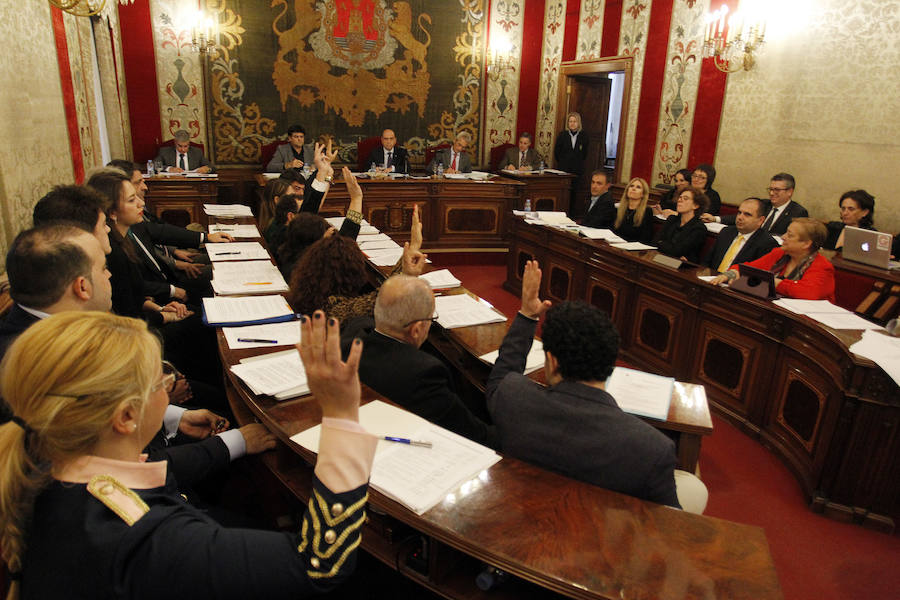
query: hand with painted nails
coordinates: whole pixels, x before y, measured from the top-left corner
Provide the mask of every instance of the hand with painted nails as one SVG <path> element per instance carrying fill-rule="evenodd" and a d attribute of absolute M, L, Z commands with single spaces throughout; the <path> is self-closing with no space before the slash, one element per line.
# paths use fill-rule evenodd
<path fill-rule="evenodd" d="M 316 311 L 312 317 L 304 316 L 301 320 L 301 341 L 297 346 L 305 368 L 310 389 L 321 406 L 323 417 L 340 418 L 358 421 L 358 416 L 361 393 L 358 370 L 362 349 L 362 342 L 358 339 L 354 340 L 346 362 L 341 360 L 340 337 L 339 322 L 335 319 L 326 317 L 322 311 Z"/>

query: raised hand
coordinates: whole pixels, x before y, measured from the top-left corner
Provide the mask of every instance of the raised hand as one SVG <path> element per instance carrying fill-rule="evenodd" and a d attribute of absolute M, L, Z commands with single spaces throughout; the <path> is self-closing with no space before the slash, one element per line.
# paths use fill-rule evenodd
<path fill-rule="evenodd" d="M 542 274 L 537 260 L 531 260 L 526 262 L 522 280 L 521 313 L 525 316 L 534 319 L 540 318 L 553 304 L 548 300 L 540 301 L 539 292 Z"/>
<path fill-rule="evenodd" d="M 329 318 L 319 309 L 312 317 L 304 316 L 301 320 L 301 342 L 297 346 L 305 368 L 310 389 L 321 406 L 323 417 L 340 418 L 358 421 L 358 416 L 361 393 L 358 370 L 362 349 L 362 341 L 358 339 L 352 344 L 346 363 L 341 358 L 339 322 L 335 319 Z"/>

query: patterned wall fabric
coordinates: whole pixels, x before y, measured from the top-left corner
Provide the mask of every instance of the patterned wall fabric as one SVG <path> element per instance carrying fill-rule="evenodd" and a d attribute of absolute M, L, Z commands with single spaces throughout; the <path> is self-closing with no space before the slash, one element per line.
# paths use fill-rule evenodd
<path fill-rule="evenodd" d="M 619 53 L 634 57 L 632 76 L 632 81 L 627 123 L 625 123 L 625 146 L 620 153 L 622 165 L 620 171 L 620 176 L 624 182 L 631 178 L 631 165 L 634 148 L 634 134 L 637 122 L 640 93 L 643 70 L 651 4 L 651 0 L 625 0 L 621 27 Z"/>
<path fill-rule="evenodd" d="M 551 157 L 556 132 L 557 100 L 559 73 L 565 29 L 565 3 L 560 0 L 548 0 L 545 5 L 544 29 L 545 33 L 541 61 L 541 73 L 538 106 L 535 146 L 540 156 Z"/>
<path fill-rule="evenodd" d="M 31 213 L 35 202 L 55 184 L 72 182 L 74 175 L 69 148 L 56 51 L 51 23 L 49 3 L 44 2 L 0 2 L 0 34 L 5 50 L 0 56 L 0 136 L 0 256 L 5 256 L 8 246 L 18 231 L 31 225 Z M 0 271 L 5 271 L 5 261 L 0 261 Z"/>
<path fill-rule="evenodd" d="M 602 37 L 605 0 L 581 0 L 576 60 L 588 60 L 601 58 L 601 43 Z"/>
<path fill-rule="evenodd" d="M 490 40 L 488 47 L 498 45 L 509 48 L 509 57 L 513 63 L 509 69 L 504 69 L 502 73 L 495 71 L 486 80 L 486 114 L 485 129 L 486 141 L 482 163 L 487 161 L 487 156 L 490 148 L 506 143 L 515 143 L 521 63 L 525 0 L 492 0 L 490 8 Z"/>
<path fill-rule="evenodd" d="M 482 64 L 485 41 L 486 0 L 362 0 L 358 3 L 347 0 L 274 0 L 270 7 L 251 0 L 208 0 L 208 6 L 218 16 L 224 49 L 210 64 L 213 146 L 214 161 L 221 164 L 259 163 L 260 146 L 282 138 L 290 124 L 302 123 L 309 139 L 328 132 L 341 144 L 341 160 L 355 161 L 355 143 L 391 127 L 414 156 L 423 154 L 425 146 L 450 140 L 460 131 L 469 131 L 475 141 L 473 151 L 477 156 L 481 130 Z M 181 66 L 174 57 L 180 45 L 178 31 L 169 34 L 168 63 L 156 58 L 161 73 L 168 68 L 166 91 L 162 92 L 164 132 L 171 128 L 166 111 L 188 124 L 202 93 L 191 76 L 194 66 L 182 52 Z"/>

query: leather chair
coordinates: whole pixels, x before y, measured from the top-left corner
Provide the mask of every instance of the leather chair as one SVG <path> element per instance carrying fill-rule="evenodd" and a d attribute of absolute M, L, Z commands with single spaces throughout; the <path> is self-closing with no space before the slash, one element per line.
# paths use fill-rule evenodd
<path fill-rule="evenodd" d="M 440 150 L 451 147 L 451 143 L 443 143 L 435 146 L 427 147 L 425 151 L 425 169 L 427 170 L 429 165 L 434 158 L 435 154 Z"/>
<path fill-rule="evenodd" d="M 191 147 L 200 149 L 203 154 L 206 155 L 205 149 L 205 145 L 199 142 L 189 141 L 190 147 Z M 175 145 L 175 141 L 172 137 L 171 139 L 167 140 L 160 144 L 159 148 L 166 147 L 171 147 Z"/>
<path fill-rule="evenodd" d="M 491 149 L 490 154 L 490 171 L 495 172 L 507 166 L 498 164 L 503 158 L 507 150 L 508 149 L 514 147 L 514 144 L 508 143 L 504 143 Z"/>
<path fill-rule="evenodd" d="M 368 162 L 368 158 L 370 154 L 381 142 L 381 136 L 365 138 L 357 142 L 357 172 L 364 172 L 368 170 L 370 166 Z"/>
<path fill-rule="evenodd" d="M 260 149 L 260 161 L 262 169 L 265 171 L 268 164 L 271 160 L 277 148 L 281 145 L 287 143 L 286 140 L 276 140 L 276 141 L 263 145 Z"/>

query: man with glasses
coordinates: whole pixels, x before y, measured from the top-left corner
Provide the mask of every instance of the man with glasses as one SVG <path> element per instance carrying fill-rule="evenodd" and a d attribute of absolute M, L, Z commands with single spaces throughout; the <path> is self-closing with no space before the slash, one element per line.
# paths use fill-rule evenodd
<path fill-rule="evenodd" d="M 346 354 L 354 338 L 359 337 L 363 342 L 363 352 L 359 367 L 360 381 L 402 407 L 438 425 L 479 443 L 496 447 L 495 429 L 488 425 L 469 410 L 454 390 L 453 378 L 447 365 L 431 354 L 421 349 L 427 338 L 432 322 L 436 320 L 434 295 L 429 285 L 423 280 L 406 275 L 396 275 L 386 280 L 379 289 L 374 310 L 374 329 L 371 318 L 365 317 L 348 322 L 342 335 L 342 344 Z"/>
<path fill-rule="evenodd" d="M 781 236 L 785 233 L 793 218 L 808 217 L 808 211 L 800 204 L 792 200 L 795 187 L 795 179 L 791 174 L 781 172 L 773 176 L 767 189 L 769 200 L 771 204 L 771 209 L 768 214 L 760 229 L 774 236 Z M 719 217 L 704 213 L 701 218 L 706 222 L 720 222 L 727 225 L 736 225 L 736 215 L 728 215 Z"/>

